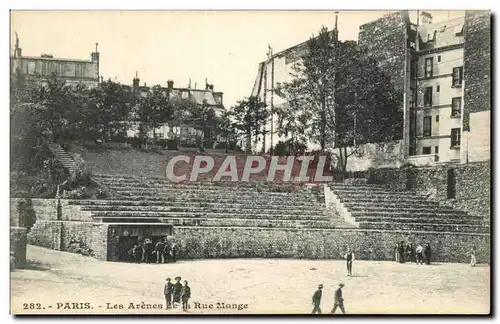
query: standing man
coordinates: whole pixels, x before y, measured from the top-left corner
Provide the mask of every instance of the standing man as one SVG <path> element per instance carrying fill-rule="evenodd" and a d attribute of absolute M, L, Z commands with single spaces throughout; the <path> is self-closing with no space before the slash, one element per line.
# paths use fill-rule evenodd
<path fill-rule="evenodd" d="M 153 256 L 153 244 L 150 238 L 146 238 L 144 241 L 144 255 L 145 253 L 144 261 L 149 264 L 150 263 L 151 263 Z"/>
<path fill-rule="evenodd" d="M 348 276 L 352 276 L 352 267 L 354 259 L 355 259 L 354 254 L 351 249 L 352 248 L 348 248 L 348 250 L 344 257 L 345 257 L 347 266 Z"/>
<path fill-rule="evenodd" d="M 164 263 L 164 249 L 165 245 L 163 241 L 163 239 L 159 239 L 155 246 L 155 251 L 154 249 L 156 256 L 156 263 Z"/>
<path fill-rule="evenodd" d="M 133 249 L 133 253 L 135 260 L 135 262 L 140 264 L 142 260 L 143 256 L 143 249 L 142 245 L 138 244 L 135 244 Z"/>
<path fill-rule="evenodd" d="M 165 262 L 168 263 L 169 263 L 172 261 L 171 252 L 171 243 L 167 236 L 164 241 L 165 242 L 164 246 L 164 250 L 163 253 L 165 258 Z"/>
<path fill-rule="evenodd" d="M 412 243 L 408 243 L 407 247 L 406 248 L 406 260 L 411 263 L 414 261 L 414 252 Z"/>
<path fill-rule="evenodd" d="M 431 248 L 429 243 L 426 243 L 425 250 L 424 248 L 425 261 L 428 266 L 430 264 L 431 256 Z"/>
<path fill-rule="evenodd" d="M 173 299 L 172 304 L 173 302 L 173 307 L 176 308 L 178 304 L 182 303 L 181 302 L 182 284 L 180 283 L 181 277 L 177 276 L 179 277 L 175 277 L 175 282 L 173 285 L 173 292 L 172 290 L 173 295 Z"/>
<path fill-rule="evenodd" d="M 166 301 L 166 305 L 167 309 L 170 309 L 172 306 L 172 301 L 173 285 L 171 282 L 171 278 L 166 278 L 166 281 L 164 289 L 164 293 Z"/>
<path fill-rule="evenodd" d="M 188 285 L 188 281 L 185 280 L 184 282 L 184 286 L 182 287 L 181 294 L 182 305 L 183 311 L 187 311 L 188 309 L 188 300 L 190 299 L 191 295 L 190 288 Z"/>
<path fill-rule="evenodd" d="M 473 268 L 476 264 L 476 251 L 474 246 L 471 251 L 471 259 L 470 264 Z"/>
<path fill-rule="evenodd" d="M 404 248 L 404 243 L 405 242 L 401 241 L 398 248 L 399 258 L 399 263 L 404 263 L 405 261 L 404 255 L 405 257 Z"/>
<path fill-rule="evenodd" d="M 331 312 L 333 315 L 336 311 L 337 307 L 339 307 L 343 314 L 345 314 L 344 301 L 342 293 L 342 288 L 344 287 L 344 283 L 340 283 L 338 288 L 335 293 L 334 300 L 334 306 Z"/>
<path fill-rule="evenodd" d="M 322 313 L 320 307 L 321 300 L 322 296 L 322 290 L 323 286 L 321 283 L 318 287 L 318 290 L 313 294 L 312 299 L 312 303 L 313 307 L 312 314 L 316 314 L 316 313 L 320 314 Z"/>
<path fill-rule="evenodd" d="M 170 253 L 173 264 L 174 263 L 177 261 L 177 250 L 176 243 L 177 242 L 173 241 L 170 248 Z"/>
<path fill-rule="evenodd" d="M 416 261 L 417 265 L 420 264 L 422 265 L 423 263 L 423 248 L 421 244 L 420 243 L 417 245 L 416 252 Z"/>

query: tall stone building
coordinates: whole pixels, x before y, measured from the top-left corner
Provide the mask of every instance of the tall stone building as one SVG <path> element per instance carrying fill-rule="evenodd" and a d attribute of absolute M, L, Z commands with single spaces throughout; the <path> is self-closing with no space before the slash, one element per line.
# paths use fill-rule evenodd
<path fill-rule="evenodd" d="M 16 33 L 16 41 L 14 50 L 10 58 L 10 74 L 13 85 L 24 85 L 29 86 L 36 82 L 44 82 L 54 73 L 61 79 L 65 81 L 68 85 L 84 84 L 90 87 L 96 87 L 99 83 L 99 53 L 96 45 L 95 52 L 91 52 L 90 60 L 76 59 L 56 58 L 50 54 L 43 54 L 39 57 L 35 56 L 23 56 L 21 47 L 19 45 L 19 39 Z"/>

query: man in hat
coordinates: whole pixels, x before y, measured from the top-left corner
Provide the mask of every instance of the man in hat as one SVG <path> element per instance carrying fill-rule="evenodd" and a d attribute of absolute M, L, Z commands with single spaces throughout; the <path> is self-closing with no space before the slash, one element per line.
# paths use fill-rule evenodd
<path fill-rule="evenodd" d="M 347 266 L 348 276 L 352 276 L 352 267 L 354 259 L 355 259 L 354 254 L 351 249 L 352 248 L 348 248 L 348 250 L 344 257 L 345 257 Z"/>
<path fill-rule="evenodd" d="M 154 251 L 156 255 L 156 263 L 164 263 L 164 249 L 165 245 L 163 241 L 163 239 L 159 239 L 156 244 L 154 248 Z"/>
<path fill-rule="evenodd" d="M 183 311 L 187 311 L 188 309 L 188 300 L 189 300 L 191 295 L 190 291 L 190 287 L 188 285 L 188 281 L 185 280 L 184 282 L 184 286 L 182 288 L 181 293 L 182 307 Z"/>
<path fill-rule="evenodd" d="M 173 285 L 173 292 L 172 290 L 173 298 L 173 302 L 175 308 L 176 306 L 176 304 L 180 304 L 181 302 L 181 296 L 182 288 L 182 284 L 180 283 L 181 277 L 177 276 L 179 277 L 175 277 L 175 282 Z"/>
<path fill-rule="evenodd" d="M 312 314 L 317 314 L 315 313 L 321 314 L 320 304 L 321 302 L 323 285 L 321 283 L 318 287 L 318 290 L 313 294 L 312 299 L 312 303 L 313 307 Z"/>
<path fill-rule="evenodd" d="M 344 301 L 342 294 L 342 288 L 344 287 L 344 283 L 340 283 L 338 288 L 335 293 L 334 300 L 334 306 L 331 312 L 333 314 L 336 310 L 338 306 L 344 315 L 345 313 L 344 305 L 343 301 Z"/>
<path fill-rule="evenodd" d="M 172 301 L 173 285 L 171 282 L 171 278 L 166 278 L 166 281 L 164 289 L 164 293 L 166 301 L 166 305 L 167 309 L 170 309 L 172 306 Z"/>

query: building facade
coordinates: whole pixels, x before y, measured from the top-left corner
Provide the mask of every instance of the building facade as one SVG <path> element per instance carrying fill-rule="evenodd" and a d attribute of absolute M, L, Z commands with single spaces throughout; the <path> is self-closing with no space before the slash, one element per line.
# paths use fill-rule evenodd
<path fill-rule="evenodd" d="M 173 81 L 169 80 L 166 87 L 160 87 L 163 94 L 174 105 L 183 100 L 188 100 L 197 105 L 205 105 L 210 109 L 214 110 L 216 116 L 220 116 L 224 112 L 223 97 L 223 92 L 214 91 L 214 85 L 206 82 L 204 89 L 191 88 L 190 86 L 183 88 L 175 88 Z M 170 139 L 179 138 L 180 142 L 192 141 L 198 135 L 200 135 L 200 131 L 186 125 L 176 126 L 164 124 L 154 130 L 157 139 Z M 146 97 L 152 88 L 146 84 L 140 86 L 140 80 L 136 75 L 131 86 L 124 86 L 130 89 L 138 98 Z M 133 123 L 127 132 L 127 136 L 134 137 L 138 135 L 139 131 L 139 123 Z M 150 131 L 149 136 L 153 138 L 153 131 Z"/>
<path fill-rule="evenodd" d="M 16 41 L 14 51 L 10 58 L 10 72 L 12 81 L 19 85 L 23 84 L 29 87 L 33 83 L 38 82 L 42 83 L 55 73 L 61 79 L 70 85 L 83 84 L 89 87 L 97 87 L 99 83 L 99 54 L 96 43 L 96 51 L 91 53 L 90 60 L 56 58 L 50 54 L 43 54 L 39 57 L 35 56 L 22 56 L 22 50 L 19 45 L 19 39 L 16 34 Z"/>
<path fill-rule="evenodd" d="M 465 12 L 464 16 L 434 23 L 430 14 L 426 12 L 421 12 L 416 23 L 411 23 L 408 11 L 399 11 L 384 16 L 379 19 L 360 26 L 358 45 L 366 51 L 379 65 L 389 77 L 395 89 L 400 90 L 403 94 L 400 104 L 403 123 L 401 138 L 397 143 L 399 156 L 392 156 L 398 166 L 407 161 L 416 165 L 430 165 L 442 163 L 465 163 L 490 159 L 490 121 L 491 99 L 490 89 L 491 61 L 490 11 L 473 10 Z M 290 81 L 291 63 L 299 59 L 306 48 L 305 42 L 271 56 L 259 65 L 258 76 L 251 94 L 265 100 L 267 106 L 285 104 L 282 99 L 273 94 L 272 90 L 277 83 Z M 358 160 L 361 168 L 376 167 L 374 163 L 367 163 L 359 158 L 354 158 L 351 162 Z M 371 160 L 378 160 L 375 156 L 386 152 L 375 152 L 370 148 Z M 269 134 L 262 144 L 267 150 L 270 146 Z M 274 145 L 280 139 L 274 136 Z M 353 166 L 353 171 L 357 170 L 357 166 Z"/>

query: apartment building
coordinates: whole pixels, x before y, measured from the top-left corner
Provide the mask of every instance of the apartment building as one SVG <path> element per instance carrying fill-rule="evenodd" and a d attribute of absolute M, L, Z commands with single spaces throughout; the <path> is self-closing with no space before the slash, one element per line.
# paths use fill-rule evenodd
<path fill-rule="evenodd" d="M 21 47 L 19 45 L 19 39 L 16 33 L 16 41 L 13 53 L 10 58 L 10 73 L 12 81 L 18 86 L 29 86 L 37 82 L 44 82 L 54 73 L 69 85 L 84 84 L 90 87 L 97 87 L 99 83 L 99 59 L 98 44 L 96 43 L 95 51 L 91 53 L 89 60 L 85 59 L 77 59 L 59 58 L 55 57 L 51 54 L 42 54 L 39 56 L 23 56 Z"/>
<path fill-rule="evenodd" d="M 464 68 L 464 17 L 432 24 L 432 17 L 424 11 L 421 16 L 421 25 L 417 27 L 416 56 L 412 61 L 411 77 L 415 83 L 416 100 L 410 108 L 410 142 L 409 159 L 433 162 L 459 162 L 461 143 L 464 91 L 463 82 Z"/>

